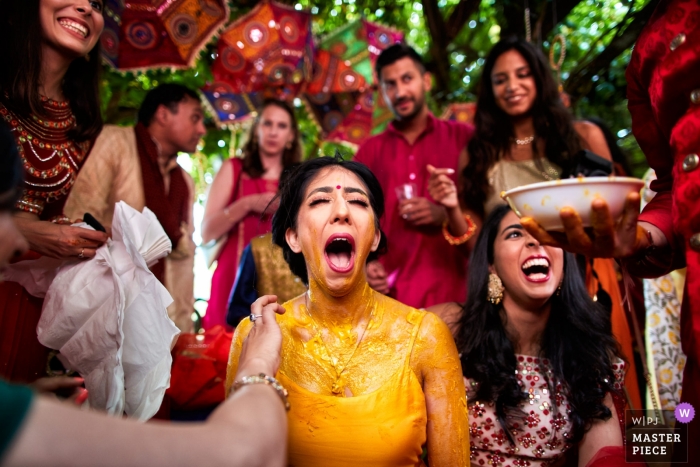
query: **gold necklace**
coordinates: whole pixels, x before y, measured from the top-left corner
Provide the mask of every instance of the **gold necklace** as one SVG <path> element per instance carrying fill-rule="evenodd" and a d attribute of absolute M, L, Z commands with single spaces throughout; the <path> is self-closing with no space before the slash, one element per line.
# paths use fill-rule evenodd
<path fill-rule="evenodd" d="M 327 355 L 329 361 L 335 372 L 336 376 L 335 382 L 332 384 L 331 391 L 334 395 L 339 395 L 343 393 L 344 383 L 342 379 L 342 375 L 363 341 L 364 336 L 371 323 L 374 313 L 374 307 L 372 307 L 368 321 L 355 347 L 346 362 L 339 370 L 335 363 L 332 355 L 325 343 L 318 327 L 310 312 L 308 301 L 308 295 L 305 293 L 305 298 L 306 310 L 318 339 Z"/>

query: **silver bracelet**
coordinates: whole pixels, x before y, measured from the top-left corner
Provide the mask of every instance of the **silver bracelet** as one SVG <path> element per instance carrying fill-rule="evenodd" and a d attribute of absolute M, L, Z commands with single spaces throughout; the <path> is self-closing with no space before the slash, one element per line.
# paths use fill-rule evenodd
<path fill-rule="evenodd" d="M 256 375 L 246 376 L 239 380 L 235 381 L 232 387 L 231 394 L 235 393 L 239 389 L 244 386 L 254 384 L 263 384 L 271 386 L 278 394 L 282 400 L 286 410 L 290 411 L 290 404 L 288 400 L 288 392 L 275 378 L 262 373 Z"/>

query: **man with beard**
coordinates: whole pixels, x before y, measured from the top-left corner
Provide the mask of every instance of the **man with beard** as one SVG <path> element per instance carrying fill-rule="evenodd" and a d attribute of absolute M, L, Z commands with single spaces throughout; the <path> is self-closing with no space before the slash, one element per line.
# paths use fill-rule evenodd
<path fill-rule="evenodd" d="M 466 145 L 473 132 L 473 127 L 459 122 L 438 120 L 427 108 L 426 94 L 431 88 L 431 78 L 417 52 L 406 44 L 395 44 L 383 51 L 377 60 L 375 67 L 385 101 L 395 115 L 395 119 L 384 132 L 371 138 L 362 145 L 356 155 L 356 160 L 366 164 L 376 175 L 384 190 L 386 215 L 381 224 L 388 240 L 389 250 L 382 260 L 368 263 L 367 272 L 370 285 L 380 292 L 385 293 L 410 306 L 421 308 L 448 301 L 464 302 L 466 296 L 466 257 L 448 242 L 449 232 L 443 232 L 443 222 L 448 218 L 445 209 L 428 198 L 427 185 L 429 175 L 427 165 L 454 170 L 450 176 L 455 182 L 461 160 L 466 160 Z M 416 189 L 407 199 L 405 188 Z"/>
<path fill-rule="evenodd" d="M 194 253 L 192 208 L 194 200 L 194 187 L 192 179 L 178 164 L 176 159 L 179 152 L 195 153 L 199 141 L 205 133 L 202 107 L 196 92 L 180 84 L 162 84 L 147 94 L 138 112 L 138 124 L 134 127 L 105 126 L 96 141 L 88 161 L 82 168 L 65 206 L 65 213 L 70 219 L 83 218 L 85 213 L 90 213 L 107 228 L 111 227 L 116 202 L 122 201 L 141 212 L 145 206 L 153 211 L 172 243 L 172 253 L 151 267 L 151 271 L 166 287 L 175 301 L 168 308 L 169 316 L 183 332 L 192 331 L 191 313 L 193 309 Z"/>

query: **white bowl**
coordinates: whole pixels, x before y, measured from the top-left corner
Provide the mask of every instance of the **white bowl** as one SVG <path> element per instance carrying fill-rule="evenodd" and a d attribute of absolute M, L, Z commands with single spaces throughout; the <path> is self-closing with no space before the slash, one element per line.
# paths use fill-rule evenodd
<path fill-rule="evenodd" d="M 564 230 L 559 214 L 560 210 L 564 207 L 570 207 L 576 210 L 582 220 L 584 227 L 590 227 L 591 204 L 593 200 L 601 198 L 607 202 L 613 219 L 619 218 L 622 214 L 626 197 L 629 193 L 640 190 L 645 183 L 640 179 L 625 177 L 608 176 L 604 177 L 575 178 L 530 184 L 515 188 L 501 194 L 502 198 L 506 201 L 519 217 L 528 216 L 533 218 L 546 230 L 560 231 Z"/>

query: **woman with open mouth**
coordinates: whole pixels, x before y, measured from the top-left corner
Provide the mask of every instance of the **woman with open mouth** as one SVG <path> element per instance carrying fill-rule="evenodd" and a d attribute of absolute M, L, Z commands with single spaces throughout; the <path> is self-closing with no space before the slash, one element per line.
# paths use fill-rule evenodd
<path fill-rule="evenodd" d="M 386 246 L 379 224 L 384 204 L 382 189 L 373 175 L 364 165 L 335 156 L 316 159 L 302 164 L 280 190 L 280 203 L 272 224 L 273 241 L 282 248 L 289 268 L 309 286 L 306 293 L 284 304 L 286 313 L 278 318 L 283 337 L 281 363 L 277 378 L 289 392 L 289 466 L 424 466 L 423 448 L 427 448 L 427 460 L 431 467 L 468 465 L 469 431 L 459 358 L 448 328 L 435 315 L 406 306 L 371 289 L 367 282 L 364 264 L 374 259 Z M 241 385 L 234 381 L 243 340 L 261 318 L 252 315 L 237 327 L 229 362 L 227 389 Z"/>
<path fill-rule="evenodd" d="M 500 465 L 556 466 L 564 455 L 578 456 L 565 465 L 594 466 L 624 464 L 623 438 L 624 404 L 622 389 L 625 365 L 619 355 L 605 309 L 589 298 L 575 261 L 575 256 L 558 248 L 543 246 L 523 228 L 517 215 L 507 206 L 499 206 L 487 219 L 477 240 L 470 263 L 467 303 L 463 306 L 453 303 L 438 305 L 429 309 L 443 318 L 453 331 L 461 357 L 467 391 L 471 429 L 471 460 L 477 466 L 497 458 Z"/>

